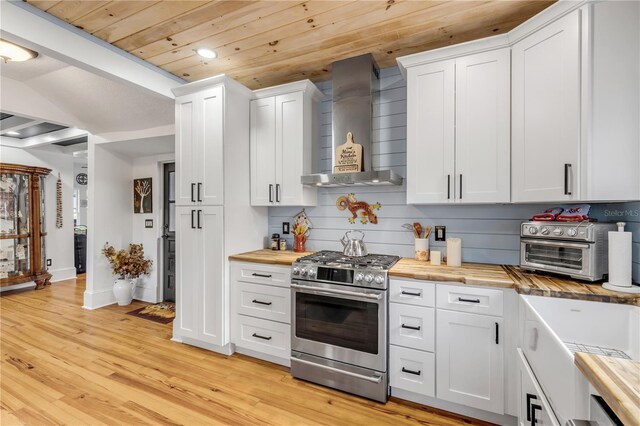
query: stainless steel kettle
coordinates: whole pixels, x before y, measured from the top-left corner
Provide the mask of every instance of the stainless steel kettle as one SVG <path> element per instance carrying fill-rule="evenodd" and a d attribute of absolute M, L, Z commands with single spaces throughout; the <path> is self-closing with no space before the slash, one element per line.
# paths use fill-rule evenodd
<path fill-rule="evenodd" d="M 344 236 L 340 240 L 343 245 L 343 255 L 351 257 L 360 257 L 365 256 L 368 254 L 366 246 L 363 240 L 365 235 L 362 231 L 357 230 L 353 231 L 347 231 Z M 360 238 L 352 238 L 349 234 L 356 233 L 362 234 Z"/>

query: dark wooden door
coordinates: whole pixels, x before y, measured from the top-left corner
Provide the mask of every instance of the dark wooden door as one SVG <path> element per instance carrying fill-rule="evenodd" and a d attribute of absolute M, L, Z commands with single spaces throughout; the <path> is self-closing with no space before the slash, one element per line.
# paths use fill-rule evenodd
<path fill-rule="evenodd" d="M 175 210 L 175 163 L 169 163 L 164 166 L 163 228 L 163 301 L 170 301 L 175 302 Z"/>

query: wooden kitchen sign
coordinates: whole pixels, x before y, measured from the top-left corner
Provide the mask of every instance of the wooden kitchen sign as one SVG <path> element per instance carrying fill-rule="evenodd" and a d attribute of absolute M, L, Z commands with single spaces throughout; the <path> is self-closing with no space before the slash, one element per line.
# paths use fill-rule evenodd
<path fill-rule="evenodd" d="M 334 169 L 334 173 L 339 173 L 360 172 L 362 169 L 362 145 L 354 143 L 352 133 L 348 131 L 346 144 L 341 145 L 336 148 L 336 152 Z"/>

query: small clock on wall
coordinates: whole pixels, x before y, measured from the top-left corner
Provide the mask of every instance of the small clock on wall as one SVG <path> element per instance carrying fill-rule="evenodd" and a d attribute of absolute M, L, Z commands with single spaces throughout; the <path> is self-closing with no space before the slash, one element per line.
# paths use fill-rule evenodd
<path fill-rule="evenodd" d="M 81 185 L 87 185 L 88 179 L 88 177 L 86 173 L 80 173 L 76 175 L 76 182 Z"/>

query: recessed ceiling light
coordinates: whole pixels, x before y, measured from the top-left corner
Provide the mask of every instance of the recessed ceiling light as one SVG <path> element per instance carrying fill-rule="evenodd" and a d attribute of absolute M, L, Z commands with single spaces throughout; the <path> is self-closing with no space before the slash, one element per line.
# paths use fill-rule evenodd
<path fill-rule="evenodd" d="M 210 59 L 214 59 L 217 57 L 217 53 L 214 51 L 210 49 L 206 48 L 198 48 L 197 50 L 196 48 L 196 53 L 200 56 L 204 58 Z"/>
<path fill-rule="evenodd" d="M 0 58 L 6 63 L 10 61 L 15 62 L 25 61 L 34 58 L 38 55 L 37 52 L 32 51 L 4 40 L 0 39 Z"/>
<path fill-rule="evenodd" d="M 13 131 L 10 131 L 6 132 L 6 135 L 13 136 L 19 136 L 20 134 L 19 132 Z"/>

